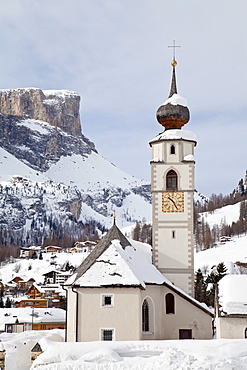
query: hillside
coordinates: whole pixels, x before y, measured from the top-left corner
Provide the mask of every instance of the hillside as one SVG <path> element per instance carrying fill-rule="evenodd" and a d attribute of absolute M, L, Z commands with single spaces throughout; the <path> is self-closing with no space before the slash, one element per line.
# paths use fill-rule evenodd
<path fill-rule="evenodd" d="M 80 123 L 79 106 L 80 98 L 76 93 L 62 90 L 58 91 L 41 90 L 36 88 L 26 88 L 28 89 L 0 90 L 0 214 L 1 220 L 0 227 L 2 236 L 0 244 L 7 245 L 26 245 L 42 243 L 47 239 L 59 244 L 65 239 L 71 243 L 74 239 L 93 237 L 96 229 L 99 233 L 112 224 L 111 216 L 116 213 L 119 226 L 126 226 L 142 219 L 151 220 L 151 199 L 148 183 L 137 179 L 120 170 L 99 155 L 93 143 L 82 134 Z"/>

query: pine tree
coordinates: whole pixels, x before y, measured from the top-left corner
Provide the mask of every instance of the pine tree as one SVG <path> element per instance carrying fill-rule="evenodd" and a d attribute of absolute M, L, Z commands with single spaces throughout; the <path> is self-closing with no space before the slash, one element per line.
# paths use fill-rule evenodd
<path fill-rule="evenodd" d="M 211 284 L 211 287 L 209 291 L 208 290 L 207 304 L 213 307 L 214 307 L 215 295 L 215 290 L 218 283 L 227 273 L 227 269 L 223 262 L 222 262 L 217 265 L 218 266 L 213 266 L 211 273 L 207 276 L 206 281 L 207 284 Z"/>
<path fill-rule="evenodd" d="M 205 302 L 206 304 L 207 298 L 207 285 L 205 281 L 201 270 L 199 268 L 197 272 L 196 271 L 195 289 L 195 299 L 199 301 L 200 302 Z"/>
<path fill-rule="evenodd" d="M 5 303 L 5 307 L 7 308 L 11 308 L 12 307 L 12 303 L 9 297 L 8 296 Z"/>
<path fill-rule="evenodd" d="M 133 239 L 138 241 L 139 239 L 140 241 L 140 237 L 141 229 L 140 224 L 141 223 L 137 222 L 135 228 L 133 229 L 132 236 Z"/>

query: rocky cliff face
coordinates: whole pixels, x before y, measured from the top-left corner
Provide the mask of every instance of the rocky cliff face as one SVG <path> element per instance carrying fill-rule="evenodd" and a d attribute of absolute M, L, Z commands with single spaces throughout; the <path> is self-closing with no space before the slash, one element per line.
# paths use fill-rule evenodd
<path fill-rule="evenodd" d="M 67 156 L 72 154 L 87 155 L 96 150 L 94 144 L 81 134 L 81 130 L 79 112 L 79 106 L 80 98 L 76 93 L 65 91 L 43 91 L 39 89 L 17 89 L 15 90 L 0 90 L 0 145 L 17 158 L 26 163 L 32 168 L 43 171 L 47 171 L 51 164 L 56 162 L 63 156 Z"/>
<path fill-rule="evenodd" d="M 102 231 L 112 223 L 111 217 L 113 213 L 118 214 L 118 226 L 127 226 L 145 218 L 149 220 L 151 197 L 147 183 L 136 179 L 118 169 L 98 154 L 93 143 L 82 134 L 79 115 L 79 106 L 80 98 L 76 93 L 67 91 L 43 91 L 39 89 L 29 89 L 0 90 L 0 244 L 28 245 L 42 243 L 48 238 L 53 242 L 59 243 L 65 240 L 70 242 L 85 234 L 86 229 L 93 234 L 96 229 Z"/>
<path fill-rule="evenodd" d="M 50 90 L 43 90 L 36 88 L 23 88 L 16 89 L 0 90 L 0 106 L 2 115 L 7 116 L 13 116 L 29 118 L 46 122 L 55 127 L 60 128 L 65 132 L 71 135 L 82 136 L 81 129 L 79 112 L 80 102 L 80 96 L 72 91 L 60 90 L 56 91 Z"/>

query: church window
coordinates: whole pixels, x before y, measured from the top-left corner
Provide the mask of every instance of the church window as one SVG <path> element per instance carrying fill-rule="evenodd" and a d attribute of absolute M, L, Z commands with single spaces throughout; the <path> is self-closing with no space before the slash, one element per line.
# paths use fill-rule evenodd
<path fill-rule="evenodd" d="M 175 154 L 175 146 L 173 145 L 171 145 L 170 150 L 170 154 Z"/>
<path fill-rule="evenodd" d="M 166 178 L 166 189 L 169 190 L 177 190 L 178 184 L 178 178 L 177 173 L 173 170 L 171 170 L 167 173 Z"/>
<path fill-rule="evenodd" d="M 172 238 L 175 239 L 176 237 L 176 235 L 175 230 L 172 230 Z"/>
<path fill-rule="evenodd" d="M 167 294 L 166 294 L 165 298 L 166 310 L 166 314 L 175 314 L 175 302 L 174 295 L 170 293 L 169 293 Z"/>
<path fill-rule="evenodd" d="M 102 306 L 109 306 L 107 307 L 113 306 L 113 295 L 102 295 Z"/>
<path fill-rule="evenodd" d="M 247 327 L 245 330 L 245 338 L 247 338 Z"/>
<path fill-rule="evenodd" d="M 142 306 L 142 331 L 145 332 L 149 331 L 149 305 L 147 300 L 145 299 Z"/>
<path fill-rule="evenodd" d="M 102 329 L 101 332 L 101 340 L 106 341 L 112 341 L 113 339 L 114 330 L 112 329 Z"/>

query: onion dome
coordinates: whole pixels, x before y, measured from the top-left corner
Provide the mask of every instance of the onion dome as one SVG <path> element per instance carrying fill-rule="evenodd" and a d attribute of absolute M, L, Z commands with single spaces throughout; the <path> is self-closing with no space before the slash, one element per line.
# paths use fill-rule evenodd
<path fill-rule="evenodd" d="M 156 115 L 158 121 L 161 125 L 165 127 L 166 130 L 173 129 L 181 129 L 181 127 L 189 121 L 190 117 L 189 109 L 188 108 L 186 99 L 181 97 L 177 92 L 176 79 L 175 68 L 177 63 L 174 59 L 171 64 L 173 68 L 171 85 L 170 92 L 168 99 L 158 108 Z"/>

